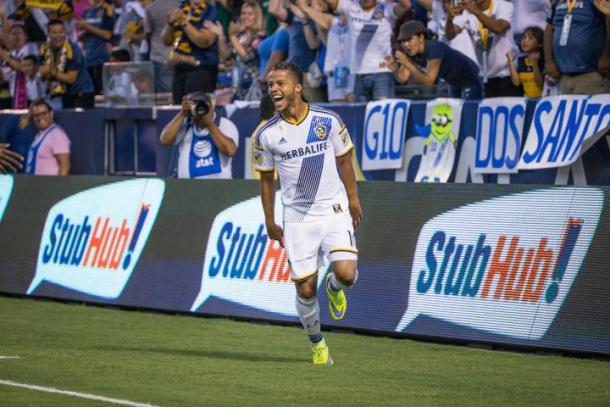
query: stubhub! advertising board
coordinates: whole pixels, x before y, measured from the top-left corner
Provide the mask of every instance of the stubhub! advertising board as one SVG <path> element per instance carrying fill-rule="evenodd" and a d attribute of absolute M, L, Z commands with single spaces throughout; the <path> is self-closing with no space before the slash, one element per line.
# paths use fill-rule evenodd
<path fill-rule="evenodd" d="M 216 216 L 209 234 L 202 271 L 201 289 L 190 311 L 198 311 L 211 296 L 265 312 L 298 318 L 294 304 L 295 287 L 290 277 L 290 267 L 285 249 L 277 242 L 267 237 L 260 197 L 255 197 L 228 208 Z M 281 198 L 278 190 L 275 201 L 275 218 L 277 222 L 282 219 Z M 318 282 L 319 289 L 324 279 L 326 268 L 321 270 Z"/>
<path fill-rule="evenodd" d="M 481 330 L 522 339 L 539 339 L 543 337 L 558 312 L 579 272 L 597 228 L 604 202 L 604 193 L 599 189 L 549 188 L 504 196 L 467 205 L 444 213 L 426 222 L 419 235 L 413 263 L 409 293 L 409 306 L 395 330 L 401 331 L 421 314 Z"/>
<path fill-rule="evenodd" d="M 119 182 L 93 188 L 77 193 L 58 202 L 50 209 L 43 230 L 35 276 L 26 293 L 32 295 L 43 280 L 87 294 L 112 299 L 119 296 L 133 272 L 153 226 L 163 198 L 164 181 L 156 179 L 139 179 Z"/>
<path fill-rule="evenodd" d="M 358 184 L 364 219 L 356 234 L 359 251 L 359 281 L 348 293 L 348 313 L 342 321 L 335 321 L 328 315 L 324 289 L 318 292 L 322 325 L 399 336 L 427 337 L 445 341 L 475 342 L 605 354 L 610 355 L 610 218 L 608 211 L 609 187 L 554 187 L 502 185 L 419 184 L 384 182 L 367 182 Z M 8 181 L 12 184 L 9 203 L 0 222 L 0 292 L 169 311 L 299 323 L 294 307 L 294 289 L 285 250 L 267 236 L 257 182 L 241 180 L 175 180 L 86 177 L 15 177 L 0 177 L 0 197 L 7 200 Z M 281 201 L 277 194 L 275 220 L 281 222 Z M 329 268 L 319 270 L 319 287 Z"/>

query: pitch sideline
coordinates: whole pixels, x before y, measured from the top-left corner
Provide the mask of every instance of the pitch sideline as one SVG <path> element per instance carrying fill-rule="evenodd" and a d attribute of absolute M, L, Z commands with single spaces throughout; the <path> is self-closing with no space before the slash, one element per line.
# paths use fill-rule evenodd
<path fill-rule="evenodd" d="M 159 407 L 151 404 L 135 402 L 127 400 L 117 399 L 85 393 L 76 392 L 49 387 L 48 387 L 19 383 L 8 380 L 4 380 L 0 379 L 0 385 L 4 385 L 24 388 L 37 391 L 60 394 L 87 399 L 105 402 L 113 404 L 130 406 L 135 407 Z"/>

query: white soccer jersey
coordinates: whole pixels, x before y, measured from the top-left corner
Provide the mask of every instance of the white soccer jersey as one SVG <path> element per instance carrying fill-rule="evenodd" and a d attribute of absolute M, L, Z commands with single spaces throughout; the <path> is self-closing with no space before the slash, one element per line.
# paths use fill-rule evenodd
<path fill-rule="evenodd" d="M 351 54 L 350 71 L 355 74 L 366 74 L 384 72 L 391 72 L 386 66 L 384 58 L 393 54 L 391 48 L 393 28 L 396 18 L 394 11 L 395 4 L 382 0 L 378 0 L 376 6 L 366 12 L 357 0 L 338 0 L 337 11 L 347 16 L 351 35 L 351 43 L 353 47 Z"/>
<path fill-rule="evenodd" d="M 285 222 L 315 221 L 339 213 L 347 213 L 348 207 L 347 194 L 338 173 L 335 159 L 349 153 L 353 145 L 344 123 L 336 113 L 310 104 L 305 118 L 299 123 L 290 123 L 277 114 L 262 127 L 255 136 L 254 160 L 256 171 L 269 172 L 277 168 L 280 179 Z"/>

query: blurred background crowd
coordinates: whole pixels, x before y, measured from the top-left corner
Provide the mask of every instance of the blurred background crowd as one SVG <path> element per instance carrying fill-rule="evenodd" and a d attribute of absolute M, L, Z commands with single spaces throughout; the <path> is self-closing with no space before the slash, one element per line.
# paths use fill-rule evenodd
<path fill-rule="evenodd" d="M 592 94 L 609 92 L 610 50 L 610 0 L 208 0 L 3 0 L 0 4 L 0 109 L 26 109 L 33 100 L 46 99 L 53 109 L 142 103 L 142 95 L 150 95 L 149 102 L 179 104 L 185 94 L 200 91 L 215 94 L 219 106 L 239 100 L 259 101 L 266 92 L 266 78 L 273 64 L 283 60 L 294 62 L 306 73 L 304 96 L 311 102 L 363 102 L 391 97 L 432 97 L 448 95 L 470 99 L 498 96 L 526 96 L 534 99 L 547 94 Z"/>

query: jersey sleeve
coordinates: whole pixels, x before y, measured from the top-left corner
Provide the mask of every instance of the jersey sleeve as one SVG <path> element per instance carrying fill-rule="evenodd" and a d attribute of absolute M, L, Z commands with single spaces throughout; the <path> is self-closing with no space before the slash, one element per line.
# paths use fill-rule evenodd
<path fill-rule="evenodd" d="M 255 170 L 261 172 L 273 172 L 275 168 L 273 154 L 267 140 L 267 134 L 263 129 L 259 129 L 252 141 L 253 145 L 252 151 Z"/>
<path fill-rule="evenodd" d="M 352 150 L 353 146 L 349 133 L 343 121 L 339 118 L 333 118 L 332 123 L 332 128 L 330 134 L 330 138 L 333 149 L 336 157 L 341 157 L 347 154 Z"/>

